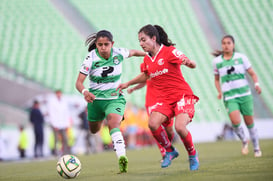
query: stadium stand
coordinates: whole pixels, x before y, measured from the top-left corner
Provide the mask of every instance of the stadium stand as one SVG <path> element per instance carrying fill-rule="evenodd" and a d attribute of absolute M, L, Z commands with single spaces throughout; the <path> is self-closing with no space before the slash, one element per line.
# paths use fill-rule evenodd
<path fill-rule="evenodd" d="M 9 67 L 13 68 L 27 77 L 41 83 L 46 87 L 53 89 L 57 89 L 61 88 L 65 93 L 75 93 L 74 83 L 77 75 L 77 71 L 85 55 L 84 43 L 78 34 L 55 8 L 47 1 L 39 1 L 17 0 L 12 1 L 4 0 L 0 4 L 0 18 L 1 16 L 0 27 L 1 36 L 0 49 L 1 55 L 0 62 Z"/>
<path fill-rule="evenodd" d="M 211 48 L 191 5 L 190 0 L 156 1 L 158 0 L 102 0 L 98 1 L 80 0 L 70 0 L 69 3 L 76 7 L 85 19 L 97 30 L 106 29 L 111 31 L 114 36 L 115 46 L 126 47 L 132 49 L 141 49 L 138 43 L 137 32 L 145 24 L 159 24 L 166 30 L 171 40 L 176 43 L 176 47 L 197 62 L 197 67 L 194 71 L 182 66 L 183 73 L 196 95 L 200 97 L 200 101 L 196 106 L 195 122 L 223 122 L 227 119 L 223 103 L 216 99 L 216 92 L 213 81 Z M 0 63 L 12 68 L 29 78 L 40 83 L 52 89 L 62 88 L 65 93 L 75 94 L 75 81 L 80 64 L 87 53 L 83 39 L 69 22 L 49 1 L 7 0 L 2 0 L 0 4 Z M 212 2 L 226 30 L 235 36 L 237 49 L 251 57 L 255 69 L 260 77 L 263 88 L 263 99 L 273 112 L 273 107 L 270 102 L 273 92 L 270 80 L 273 74 L 269 68 L 269 58 L 272 53 L 269 48 L 272 43 L 272 17 L 270 13 L 272 6 L 269 1 L 258 1 L 253 0 L 237 3 L 233 0 L 229 2 L 212 0 Z M 123 82 L 136 76 L 139 72 L 139 65 L 143 59 L 140 58 L 132 58 L 124 63 Z M 145 89 L 126 96 L 128 101 L 140 106 L 144 106 Z M 252 22 L 261 26 L 252 26 Z M 239 11 L 242 7 L 246 11 Z M 2 72 L 0 76 L 6 76 Z M 256 6 L 264 9 L 255 8 Z M 231 21 L 233 26 L 229 25 Z M 234 8 L 235 12 L 230 9 Z"/>
<path fill-rule="evenodd" d="M 219 16 L 220 19 L 227 33 L 232 35 L 235 37 L 236 49 L 241 52 L 248 56 L 252 64 L 254 69 L 259 77 L 261 86 L 263 91 L 261 95 L 265 103 L 270 110 L 272 115 L 273 111 L 273 106 L 271 102 L 273 98 L 273 90 L 272 81 L 273 73 L 270 66 L 273 53 L 271 49 L 273 40 L 273 28 L 272 24 L 273 20 L 272 12 L 273 6 L 273 1 L 242 0 L 239 4 L 237 0 L 224 1 L 212 0 L 212 3 Z"/>

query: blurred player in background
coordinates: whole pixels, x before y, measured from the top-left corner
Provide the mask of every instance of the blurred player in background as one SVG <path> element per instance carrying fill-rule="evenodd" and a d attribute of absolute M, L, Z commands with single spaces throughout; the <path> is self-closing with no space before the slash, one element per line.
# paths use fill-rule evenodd
<path fill-rule="evenodd" d="M 196 66 L 195 62 L 189 59 L 180 51 L 175 48 L 173 43 L 169 40 L 167 35 L 163 28 L 157 25 L 146 25 L 139 30 L 138 35 L 140 45 L 147 54 L 144 58 L 144 72 L 133 79 L 125 83 L 119 85 L 120 92 L 121 90 L 138 83 L 145 83 L 149 78 L 152 83 L 156 92 L 157 97 L 156 98 L 157 103 L 151 111 L 149 122 L 149 127 L 154 137 L 166 150 L 166 155 L 161 165 L 162 168 L 168 167 L 171 163 L 173 159 L 177 157 L 178 153 L 171 143 L 164 128 L 160 125 L 175 116 L 176 118 L 174 127 L 183 142 L 186 149 L 189 155 L 190 166 L 190 170 L 197 170 L 199 166 L 198 154 L 193 143 L 191 133 L 187 130 L 187 125 L 191 122 L 195 112 L 194 105 L 199 99 L 198 97 L 194 95 L 190 87 L 183 77 L 182 73 L 180 68 L 181 64 L 194 69 Z"/>
<path fill-rule="evenodd" d="M 245 155 L 249 153 L 248 146 L 248 142 L 247 138 L 244 133 L 243 128 L 241 124 L 241 119 L 240 114 L 242 114 L 246 125 L 249 131 L 250 136 L 253 144 L 255 157 L 261 157 L 262 153 L 260 149 L 259 142 L 258 134 L 254 124 L 253 113 L 253 99 L 250 88 L 248 82 L 246 78 L 246 73 L 248 73 L 252 79 L 254 83 L 255 89 L 258 94 L 261 94 L 261 89 L 258 80 L 258 78 L 251 65 L 247 57 L 243 54 L 235 52 L 235 43 L 234 39 L 231 35 L 227 35 L 222 38 L 222 51 L 217 50 L 212 54 L 216 57 L 213 61 L 213 66 L 215 78 L 215 86 L 218 92 L 217 98 L 221 100 L 223 96 L 224 103 L 230 118 L 234 130 L 242 142 L 242 154 Z"/>
<path fill-rule="evenodd" d="M 56 90 L 54 95 L 50 95 L 48 99 L 48 113 L 50 126 L 52 127 L 54 136 L 54 147 L 52 151 L 53 154 L 56 155 L 61 154 L 59 155 L 70 154 L 71 150 L 68 144 L 68 138 L 67 131 L 70 125 L 70 116 L 69 107 L 67 101 L 64 99 L 63 94 L 61 90 Z M 58 142 L 61 141 L 61 151 L 58 147 Z"/>
<path fill-rule="evenodd" d="M 40 109 L 40 103 L 36 100 L 35 100 L 31 109 L 29 117 L 31 123 L 32 123 L 34 131 L 35 138 L 34 151 L 34 158 L 43 157 L 43 152 L 44 134 L 44 117 Z"/>
<path fill-rule="evenodd" d="M 150 115 L 151 111 L 154 107 L 156 104 L 156 91 L 153 86 L 150 80 L 148 79 L 146 82 L 137 84 L 137 85 L 131 88 L 128 88 L 127 91 L 130 94 L 136 90 L 143 88 L 145 85 L 146 87 L 145 106 L 146 108 L 147 114 Z M 165 121 L 162 125 L 166 131 L 168 137 L 170 141 L 171 142 L 172 142 L 174 138 L 173 123 L 173 117 L 171 120 Z M 163 160 L 166 154 L 166 150 L 156 139 L 156 143 L 159 148 Z M 144 70 L 144 63 L 142 63 L 140 67 L 142 73 Z"/>
<path fill-rule="evenodd" d="M 122 94 L 119 93 L 116 89 L 120 82 L 121 78 L 123 60 L 132 56 L 145 56 L 145 52 L 137 50 L 131 50 L 124 48 L 113 48 L 114 43 L 112 34 L 109 31 L 103 30 L 96 33 L 92 34 L 87 38 L 86 43 L 89 47 L 88 48 L 89 53 L 82 65 L 76 83 L 77 90 L 83 94 L 85 99 L 88 103 L 88 117 L 90 130 L 93 134 L 99 131 L 105 118 L 106 120 L 113 143 L 114 149 L 119 160 L 119 164 L 120 172 L 127 172 L 128 166 L 128 161 L 126 154 L 124 139 L 119 127 L 123 117 L 126 102 Z M 89 90 L 84 87 L 83 83 L 87 76 L 89 76 L 90 84 Z"/>

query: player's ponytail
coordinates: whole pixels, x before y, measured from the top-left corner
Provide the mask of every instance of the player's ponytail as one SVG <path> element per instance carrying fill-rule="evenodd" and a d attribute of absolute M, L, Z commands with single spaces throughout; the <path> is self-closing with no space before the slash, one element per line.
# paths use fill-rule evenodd
<path fill-rule="evenodd" d="M 154 25 L 154 26 L 150 24 L 143 26 L 139 31 L 138 33 L 142 32 L 151 38 L 154 36 L 156 37 L 156 41 L 159 45 L 164 44 L 166 46 L 176 45 L 169 39 L 168 40 L 168 36 L 167 34 L 164 30 L 163 28 L 158 25 Z"/>
<path fill-rule="evenodd" d="M 85 43 L 86 46 L 88 46 L 88 52 L 89 52 L 96 48 L 96 43 L 95 45 L 97 34 L 98 33 L 94 33 L 90 35 L 89 35 L 86 40 Z"/>
<path fill-rule="evenodd" d="M 160 44 L 164 44 L 166 46 L 174 46 L 175 44 L 176 43 L 172 43 L 172 42 L 168 37 L 167 33 L 165 31 L 162 27 L 158 25 L 154 25 L 154 26 L 157 30 L 159 35 L 159 40 Z"/>
<path fill-rule="evenodd" d="M 96 33 L 90 34 L 87 38 L 85 42 L 85 45 L 88 46 L 88 52 L 93 51 L 91 50 L 96 49 L 96 42 L 98 38 L 103 37 L 107 37 L 109 40 L 110 41 L 112 42 L 113 41 L 113 37 L 111 33 L 112 32 L 110 32 L 106 30 L 102 30 Z"/>

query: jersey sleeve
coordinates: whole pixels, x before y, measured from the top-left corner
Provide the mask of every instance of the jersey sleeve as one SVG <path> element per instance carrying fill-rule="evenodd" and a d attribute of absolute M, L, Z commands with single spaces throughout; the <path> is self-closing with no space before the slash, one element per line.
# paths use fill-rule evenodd
<path fill-rule="evenodd" d="M 245 70 L 249 69 L 251 66 L 251 64 L 247 56 L 243 55 L 242 58 L 243 56 L 243 64 L 245 68 Z"/>
<path fill-rule="evenodd" d="M 148 68 L 146 61 L 148 61 L 148 57 L 147 54 L 144 58 L 144 60 L 142 64 L 141 65 L 141 72 L 143 72 L 149 75 Z"/>
<path fill-rule="evenodd" d="M 117 51 L 117 53 L 122 55 L 124 59 L 128 58 L 129 57 L 129 53 L 130 53 L 129 49 L 125 48 L 115 48 L 115 51 Z"/>
<path fill-rule="evenodd" d="M 146 67 L 145 68 L 145 63 L 144 62 L 140 64 L 140 71 L 143 72 L 144 72 Z"/>
<path fill-rule="evenodd" d="M 171 50 L 169 62 L 172 63 L 182 64 L 183 60 L 188 58 L 187 57 L 182 51 L 181 51 L 175 48 L 174 48 Z"/>
<path fill-rule="evenodd" d="M 214 59 L 212 64 L 213 68 L 213 71 L 214 75 L 219 75 L 219 70 L 217 68 L 216 63 L 216 59 Z"/>
<path fill-rule="evenodd" d="M 86 75 L 89 75 L 90 69 L 91 71 L 92 62 L 91 53 L 89 53 L 83 62 L 80 68 L 80 72 Z"/>

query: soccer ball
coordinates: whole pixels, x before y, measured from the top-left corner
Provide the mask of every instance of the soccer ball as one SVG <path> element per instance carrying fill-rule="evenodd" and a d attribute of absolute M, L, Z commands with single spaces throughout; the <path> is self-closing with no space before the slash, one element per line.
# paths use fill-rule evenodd
<path fill-rule="evenodd" d="M 81 165 L 80 161 L 76 156 L 72 155 L 64 155 L 58 160 L 57 165 L 57 171 L 61 177 L 68 179 L 75 178 L 78 176 L 81 170 Z"/>

